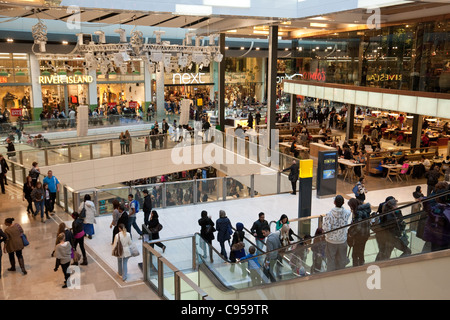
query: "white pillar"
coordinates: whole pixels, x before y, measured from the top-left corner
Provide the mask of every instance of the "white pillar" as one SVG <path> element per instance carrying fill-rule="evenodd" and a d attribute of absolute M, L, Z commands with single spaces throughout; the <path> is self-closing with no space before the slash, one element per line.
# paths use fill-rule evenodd
<path fill-rule="evenodd" d="M 97 100 L 97 74 L 95 69 L 93 69 L 89 71 L 89 76 L 91 76 L 93 80 L 88 86 L 88 99 L 87 103 L 88 103 L 90 109 L 92 110 L 98 107 Z"/>
<path fill-rule="evenodd" d="M 77 109 L 77 136 L 79 137 L 83 136 L 87 136 L 88 130 L 88 120 L 89 116 L 88 114 L 89 110 L 88 106 L 84 105 L 80 105 Z"/>
<path fill-rule="evenodd" d="M 164 104 L 164 66 L 163 62 L 159 62 L 160 66 L 159 67 L 160 71 L 156 71 L 156 114 L 158 122 L 159 122 L 163 121 L 161 120 L 166 117 L 165 113 Z"/>
<path fill-rule="evenodd" d="M 32 108 L 32 120 L 35 121 L 39 120 L 39 116 L 41 112 L 43 107 L 42 98 L 42 90 L 40 82 L 39 84 L 40 68 L 39 61 L 34 54 L 30 54 L 30 74 L 32 86 L 31 87 L 30 101 Z"/>

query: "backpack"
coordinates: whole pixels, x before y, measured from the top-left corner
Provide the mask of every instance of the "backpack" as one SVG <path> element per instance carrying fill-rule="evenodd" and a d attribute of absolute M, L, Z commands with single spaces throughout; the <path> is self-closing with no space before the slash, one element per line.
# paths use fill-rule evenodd
<path fill-rule="evenodd" d="M 131 202 L 135 204 L 135 213 L 138 213 L 140 208 L 140 207 L 139 203 L 136 199 Z"/>
<path fill-rule="evenodd" d="M 357 183 L 353 188 L 352 191 L 355 195 L 356 196 L 360 195 L 359 194 L 359 190 L 358 185 Z"/>

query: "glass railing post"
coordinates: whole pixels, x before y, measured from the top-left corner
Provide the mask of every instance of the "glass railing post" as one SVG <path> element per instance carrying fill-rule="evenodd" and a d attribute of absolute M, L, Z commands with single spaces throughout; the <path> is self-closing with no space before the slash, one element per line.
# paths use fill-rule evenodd
<path fill-rule="evenodd" d="M 93 145 L 91 142 L 89 145 L 90 159 L 91 160 L 95 159 L 94 158 L 93 153 Z"/>
<path fill-rule="evenodd" d="M 15 165 L 14 163 L 11 163 L 11 167 L 12 179 L 12 183 L 14 183 L 15 185 L 16 181 Z M 1 177 L 2 179 L 4 178 L 2 177 Z"/>
<path fill-rule="evenodd" d="M 196 242 L 196 238 L 197 236 L 200 237 L 199 235 L 194 235 L 192 238 L 192 269 L 195 270 L 196 270 L 197 266 L 196 262 L 197 254 L 196 249 L 197 247 Z M 199 240 L 202 241 L 202 239 Z"/>
<path fill-rule="evenodd" d="M 27 177 L 26 168 L 24 167 L 21 168 L 22 172 L 23 182 L 25 186 L 27 179 L 26 181 Z"/>
<path fill-rule="evenodd" d="M 252 199 L 255 195 L 255 177 L 253 173 L 250 177 L 250 196 Z"/>
<path fill-rule="evenodd" d="M 68 147 L 68 163 L 71 163 L 72 161 L 72 152 L 70 144 Z"/>
<path fill-rule="evenodd" d="M 227 179 L 226 177 L 222 177 L 222 193 L 223 201 L 226 201 L 227 195 Z"/>
<path fill-rule="evenodd" d="M 157 260 L 158 268 L 158 295 L 161 297 L 165 296 L 164 295 L 164 267 L 163 263 L 158 256 Z"/>
<path fill-rule="evenodd" d="M 193 182 L 193 204 L 197 204 L 198 196 L 198 183 L 196 179 L 194 179 Z"/>
<path fill-rule="evenodd" d="M 110 140 L 110 156 L 113 157 L 113 140 Z"/>
<path fill-rule="evenodd" d="M 93 193 L 93 200 L 95 201 L 93 201 L 96 207 L 94 208 L 96 208 L 95 212 L 95 216 L 99 216 L 99 210 L 100 206 L 98 196 L 98 192 L 96 189 Z"/>
<path fill-rule="evenodd" d="M 178 275 L 179 271 L 178 271 L 174 273 L 174 288 L 175 300 L 181 300 L 181 291 L 180 280 L 180 276 Z"/>
<path fill-rule="evenodd" d="M 24 164 L 23 161 L 23 151 L 19 151 L 19 162 L 22 166 Z"/>
<path fill-rule="evenodd" d="M 281 190 L 281 172 L 279 171 L 277 171 L 276 181 L 277 185 L 277 194 L 280 194 Z"/>
<path fill-rule="evenodd" d="M 66 186 L 63 187 L 64 201 L 64 208 L 65 212 L 68 212 L 68 191 Z"/>
<path fill-rule="evenodd" d="M 48 150 L 46 147 L 44 150 L 44 158 L 45 166 L 48 166 L 49 165 L 48 156 Z"/>
<path fill-rule="evenodd" d="M 167 193 L 166 195 L 167 189 L 165 181 L 162 186 L 162 207 L 165 208 L 166 208 L 167 204 L 166 198 L 167 200 Z"/>

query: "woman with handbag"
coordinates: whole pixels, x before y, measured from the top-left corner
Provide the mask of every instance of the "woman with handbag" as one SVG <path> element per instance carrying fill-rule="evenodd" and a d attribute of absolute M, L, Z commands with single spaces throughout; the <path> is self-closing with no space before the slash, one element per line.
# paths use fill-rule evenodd
<path fill-rule="evenodd" d="M 162 229 L 162 225 L 159 222 L 158 215 L 157 211 L 153 210 L 151 213 L 150 219 L 148 224 L 148 228 L 151 232 L 149 240 L 153 241 L 154 240 L 160 239 L 159 235 L 159 231 Z M 154 243 L 159 247 L 162 248 L 163 253 L 165 252 L 166 246 L 161 243 L 162 242 L 156 242 L 158 243 Z M 152 248 L 154 248 L 154 244 L 150 244 Z"/>
<path fill-rule="evenodd" d="M 58 244 L 56 245 L 55 250 L 56 264 L 54 269 L 55 273 L 60 265 L 64 276 L 64 284 L 61 288 L 67 288 L 67 279 L 71 276 L 67 272 L 68 267 L 70 266 L 72 250 L 72 246 L 70 242 L 66 240 L 66 233 L 62 232 L 58 234 L 57 239 Z"/>
<path fill-rule="evenodd" d="M 206 258 L 206 243 L 209 243 L 211 249 L 212 242 L 215 238 L 214 233 L 216 230 L 214 227 L 215 225 L 210 216 L 209 217 L 207 211 L 203 210 L 201 213 L 201 218 L 197 221 L 201 228 L 200 235 L 204 241 L 201 242 L 201 247 L 203 250 L 203 257 Z"/>
<path fill-rule="evenodd" d="M 91 239 L 95 232 L 94 227 L 96 210 L 95 205 L 91 200 L 91 196 L 87 193 L 84 197 L 84 202 L 80 204 L 79 210 L 80 214 L 84 208 L 85 212 L 85 216 L 83 218 L 83 230 L 90 240 Z"/>
<path fill-rule="evenodd" d="M 121 276 L 123 281 L 126 281 L 127 277 L 127 266 L 128 260 L 131 256 L 130 246 L 132 245 L 132 240 L 130 234 L 127 230 L 124 224 L 119 224 L 118 226 L 119 232 L 115 236 L 113 246 L 113 256 L 117 256 L 118 266 L 118 272 L 119 276 Z"/>
<path fill-rule="evenodd" d="M 27 273 L 25 266 L 22 251 L 24 248 L 24 244 L 22 236 L 24 232 L 22 228 L 18 223 L 14 223 L 14 218 L 5 218 L 5 225 L 8 227 L 4 230 L 7 237 L 4 248 L 4 252 L 8 253 L 11 266 L 7 271 L 16 271 L 14 253 L 17 258 L 22 271 L 25 276 Z"/>
<path fill-rule="evenodd" d="M 82 252 L 83 261 L 82 259 L 81 265 L 86 265 L 88 264 L 87 259 L 87 257 L 84 245 L 84 237 L 85 233 L 84 231 L 83 220 L 77 212 L 73 212 L 72 216 L 74 220 L 72 224 L 72 231 L 74 238 L 74 245 L 73 245 L 75 252 L 77 248 L 78 243 L 80 246 L 80 248 Z M 74 264 L 77 265 L 79 263 L 74 261 Z"/>
<path fill-rule="evenodd" d="M 236 230 L 233 235 L 231 244 L 230 253 L 230 261 L 234 263 L 231 266 L 231 272 L 234 272 L 235 262 L 240 259 L 246 256 L 245 249 L 244 237 L 245 235 L 243 230 L 244 226 L 242 223 L 238 222 L 236 225 Z M 245 264 L 240 264 L 240 265 L 242 269 L 242 277 L 246 277 Z"/>

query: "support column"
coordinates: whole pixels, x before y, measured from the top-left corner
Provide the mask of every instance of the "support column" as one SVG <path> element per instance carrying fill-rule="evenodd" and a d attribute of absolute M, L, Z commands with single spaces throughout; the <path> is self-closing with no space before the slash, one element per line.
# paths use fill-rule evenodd
<path fill-rule="evenodd" d="M 88 100 L 87 102 L 91 111 L 98 107 L 97 98 L 97 77 L 96 70 L 92 68 L 89 72 L 89 76 L 91 76 L 93 80 L 88 86 Z"/>
<path fill-rule="evenodd" d="M 39 117 L 42 111 L 43 106 L 42 99 L 42 90 L 41 85 L 39 82 L 40 70 L 39 61 L 34 54 L 30 54 L 30 72 L 32 87 L 31 85 L 30 103 L 32 108 L 30 116 L 32 116 L 32 121 L 36 121 L 40 119 Z"/>
<path fill-rule="evenodd" d="M 297 123 L 297 98 L 296 94 L 291 94 L 290 96 L 291 100 L 290 103 L 290 122 L 293 123 Z"/>
<path fill-rule="evenodd" d="M 350 104 L 347 111 L 347 117 L 346 136 L 346 140 L 349 141 L 349 139 L 353 139 L 354 135 L 354 126 L 355 110 L 355 106 L 354 104 Z"/>
<path fill-rule="evenodd" d="M 277 62 L 278 40 L 278 26 L 271 26 L 269 30 L 268 65 L 268 79 L 267 83 L 268 87 L 267 114 L 267 129 L 269 141 L 268 142 L 268 146 L 272 146 L 272 139 L 271 135 L 272 129 L 275 129 L 276 117 L 276 102 L 277 70 Z"/>
<path fill-rule="evenodd" d="M 156 120 L 160 122 L 161 122 L 163 118 L 166 118 L 164 106 L 164 66 L 163 62 L 159 62 L 159 72 L 157 69 L 156 74 Z"/>
<path fill-rule="evenodd" d="M 412 131 L 411 144 L 411 148 L 418 148 L 420 147 L 422 132 L 423 118 L 424 117 L 418 114 L 414 114 L 413 117 Z"/>
<path fill-rule="evenodd" d="M 149 67 L 150 63 L 146 61 L 144 63 L 144 99 L 145 99 L 143 108 L 144 110 L 144 114 L 147 115 L 147 111 L 149 106 L 152 101 L 152 74 L 149 69 Z"/>
<path fill-rule="evenodd" d="M 225 98 L 224 100 L 225 94 L 225 34 L 222 32 L 219 36 L 219 47 L 220 53 L 224 56 L 218 67 L 218 122 L 220 127 L 220 131 L 225 132 Z"/>

